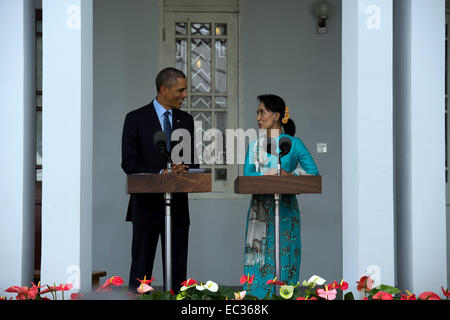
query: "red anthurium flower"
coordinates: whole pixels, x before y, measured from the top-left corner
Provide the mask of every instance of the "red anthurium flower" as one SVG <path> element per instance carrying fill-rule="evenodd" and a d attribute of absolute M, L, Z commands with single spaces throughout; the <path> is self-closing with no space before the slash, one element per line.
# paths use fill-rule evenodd
<path fill-rule="evenodd" d="M 14 293 L 20 293 L 20 290 L 21 288 L 17 286 L 13 286 L 5 290 L 5 292 Z"/>
<path fill-rule="evenodd" d="M 72 289 L 73 288 L 73 284 L 69 283 L 64 285 L 62 284 L 58 285 L 60 286 L 54 287 L 50 286 L 50 289 L 54 291 L 67 291 Z"/>
<path fill-rule="evenodd" d="M 372 297 L 374 298 L 372 299 L 381 300 L 393 300 L 393 296 L 391 294 L 381 291 L 380 291 Z"/>
<path fill-rule="evenodd" d="M 197 282 L 197 281 L 193 279 L 190 279 L 189 277 L 189 279 L 181 283 L 182 286 L 186 286 L 187 287 L 191 286 L 198 283 Z"/>
<path fill-rule="evenodd" d="M 280 286 L 285 285 L 285 283 L 280 281 L 277 281 L 276 278 L 272 280 L 269 280 L 265 283 L 268 284 L 276 285 Z"/>
<path fill-rule="evenodd" d="M 406 290 L 407 294 L 408 295 L 402 294 L 401 295 L 401 300 L 416 300 L 415 294 L 411 294 L 410 292 Z"/>
<path fill-rule="evenodd" d="M 71 296 L 71 300 L 80 300 L 80 299 L 83 295 L 80 293 L 72 293 Z"/>
<path fill-rule="evenodd" d="M 144 280 L 141 280 L 137 278 L 138 281 L 142 284 L 149 284 L 154 281 L 154 277 L 153 276 L 150 280 L 146 280 L 146 276 L 144 276 Z"/>
<path fill-rule="evenodd" d="M 435 293 L 430 291 L 426 291 L 419 295 L 419 299 L 422 300 L 441 300 L 439 296 Z"/>
<path fill-rule="evenodd" d="M 254 273 L 250 278 L 249 274 L 247 277 L 247 275 L 243 275 L 240 280 L 241 285 L 246 284 L 244 283 L 252 284 L 255 276 Z"/>
<path fill-rule="evenodd" d="M 24 300 L 28 299 L 29 293 L 29 288 L 25 286 L 21 287 L 15 286 L 13 286 L 9 288 L 4 291 L 12 293 L 17 293 L 16 300 Z M 33 296 L 33 292 L 31 295 Z"/>
<path fill-rule="evenodd" d="M 340 287 L 340 284 L 336 281 L 334 281 L 334 282 L 327 285 L 326 285 L 328 290 L 337 289 L 341 288 Z"/>
<path fill-rule="evenodd" d="M 340 287 L 341 290 L 344 291 L 348 289 L 348 283 L 343 280 L 341 280 Z"/>
<path fill-rule="evenodd" d="M 371 290 L 373 285 L 373 281 L 370 277 L 366 276 L 362 276 L 364 277 L 361 277 L 360 281 L 356 282 L 358 284 L 357 289 L 359 291 L 366 290 L 364 291 L 369 291 Z"/>
<path fill-rule="evenodd" d="M 315 297 L 310 297 L 312 298 L 306 297 L 299 297 L 295 300 L 317 300 L 317 298 Z"/>
<path fill-rule="evenodd" d="M 101 287 L 97 289 L 97 292 L 104 291 L 112 291 L 111 286 L 120 286 L 123 284 L 123 280 L 121 277 L 117 276 L 113 276 L 105 281 L 105 282 Z"/>
<path fill-rule="evenodd" d="M 108 278 L 108 283 L 109 281 L 110 285 L 117 286 L 121 286 L 123 283 L 124 282 L 122 278 L 118 276 L 114 276 L 109 279 Z"/>
<path fill-rule="evenodd" d="M 39 289 L 43 287 L 38 285 L 40 284 L 39 282 L 37 287 L 34 283 L 32 283 L 32 287 L 29 289 L 28 294 L 28 298 L 34 300 L 35 300 L 39 290 Z"/>
<path fill-rule="evenodd" d="M 447 288 L 446 292 L 442 286 L 441 288 L 443 293 L 447 298 L 450 297 L 450 293 L 448 288 Z"/>

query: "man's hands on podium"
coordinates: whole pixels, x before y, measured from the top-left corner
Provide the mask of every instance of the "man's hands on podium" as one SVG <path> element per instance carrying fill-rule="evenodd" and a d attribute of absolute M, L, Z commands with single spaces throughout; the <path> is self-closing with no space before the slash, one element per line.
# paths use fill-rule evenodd
<path fill-rule="evenodd" d="M 180 164 L 172 164 L 171 172 L 172 174 L 187 173 L 188 171 L 189 166 L 188 165 Z M 169 174 L 168 171 L 168 169 L 164 169 L 161 173 L 162 174 Z"/>

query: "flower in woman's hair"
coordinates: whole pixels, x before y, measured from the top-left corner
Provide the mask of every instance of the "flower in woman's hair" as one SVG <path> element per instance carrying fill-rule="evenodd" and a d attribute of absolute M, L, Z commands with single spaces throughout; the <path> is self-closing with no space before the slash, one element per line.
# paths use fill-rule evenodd
<path fill-rule="evenodd" d="M 287 123 L 289 118 L 290 118 L 289 111 L 289 107 L 286 106 L 285 109 L 285 114 L 282 120 L 282 123 L 285 124 Z"/>

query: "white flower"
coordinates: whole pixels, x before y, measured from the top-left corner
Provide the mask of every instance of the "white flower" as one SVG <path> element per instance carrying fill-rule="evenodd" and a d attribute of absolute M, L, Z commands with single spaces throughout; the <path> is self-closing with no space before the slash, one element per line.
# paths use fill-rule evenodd
<path fill-rule="evenodd" d="M 320 285 L 318 286 L 325 284 L 326 280 L 317 275 L 313 275 L 308 281 L 303 281 L 302 285 L 303 284 L 305 286 L 309 286 L 312 288 L 316 286 L 316 285 Z"/>
<path fill-rule="evenodd" d="M 240 291 L 236 292 L 238 293 L 234 292 L 235 300 L 242 300 L 244 299 L 246 295 L 246 291 L 244 291 L 238 292 Z"/>
<path fill-rule="evenodd" d="M 202 291 L 206 289 L 212 292 L 217 292 L 218 290 L 218 284 L 212 281 L 206 281 L 208 282 L 204 285 L 196 286 L 196 289 L 200 291 Z"/>
<path fill-rule="evenodd" d="M 205 290 L 205 286 L 202 284 L 198 285 L 196 287 L 197 290 L 201 291 Z"/>

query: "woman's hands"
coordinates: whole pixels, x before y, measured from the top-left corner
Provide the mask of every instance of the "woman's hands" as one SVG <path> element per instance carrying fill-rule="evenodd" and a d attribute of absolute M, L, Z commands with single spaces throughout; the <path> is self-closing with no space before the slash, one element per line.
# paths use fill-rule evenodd
<path fill-rule="evenodd" d="M 267 171 L 263 174 L 266 175 L 272 175 L 276 176 L 277 174 L 277 170 L 275 169 L 271 169 Z M 285 171 L 284 169 L 281 169 L 281 176 L 292 176 L 293 174 L 293 173 Z"/>

